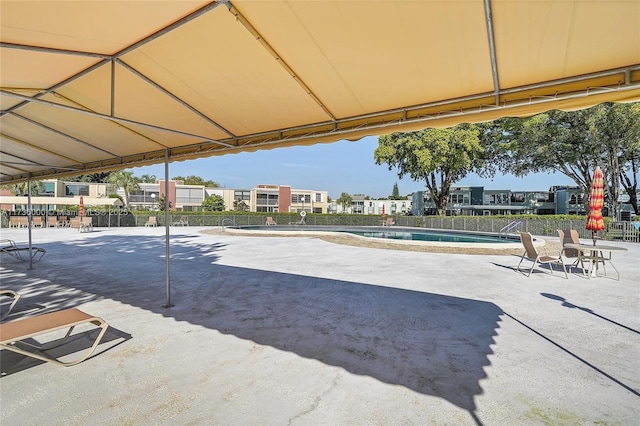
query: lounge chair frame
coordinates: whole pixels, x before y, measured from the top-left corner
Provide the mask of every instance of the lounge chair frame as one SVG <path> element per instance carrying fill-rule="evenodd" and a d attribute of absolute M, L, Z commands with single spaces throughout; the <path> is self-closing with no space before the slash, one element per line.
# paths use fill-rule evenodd
<path fill-rule="evenodd" d="M 4 314 L 0 316 L 0 321 L 2 321 L 9 316 L 13 308 L 20 298 L 20 294 L 12 290 L 6 289 L 0 289 L 0 296 L 7 296 L 12 298 L 13 299 L 8 309 Z"/>
<path fill-rule="evenodd" d="M 520 232 L 521 241 L 525 249 L 525 250 L 516 269 L 519 272 L 524 272 L 520 267 L 524 259 L 528 259 L 533 263 L 527 274 L 527 278 L 530 276 L 534 268 L 538 263 L 543 264 L 548 264 L 549 266 L 550 273 L 553 274 L 553 269 L 552 264 L 560 264 L 564 272 L 566 280 L 568 277 L 565 265 L 561 255 L 557 256 L 550 256 L 545 249 L 544 253 L 540 253 L 533 245 L 533 236 L 528 232 Z"/>
<path fill-rule="evenodd" d="M 183 216 L 185 215 L 181 216 L 179 220 L 172 223 L 172 226 L 188 226 L 188 220 L 187 216 Z"/>
<path fill-rule="evenodd" d="M 29 357 L 63 366 L 71 366 L 86 360 L 95 350 L 106 332 L 108 325 L 103 319 L 88 314 L 75 308 L 71 308 L 55 312 L 17 320 L 8 323 L 0 324 L 0 349 L 6 349 Z M 60 346 L 68 340 L 75 326 L 90 323 L 101 329 L 92 345 L 83 356 L 72 361 L 65 362 L 46 354 L 33 352 L 35 350 L 40 352 L 49 350 Z M 27 339 L 61 330 L 68 328 L 64 337 L 42 345 L 35 345 L 23 341 Z"/>
<path fill-rule="evenodd" d="M 15 258 L 24 261 L 29 260 L 29 247 L 21 247 L 16 244 L 15 241 L 8 239 L 0 240 L 0 254 L 6 254 L 10 255 Z M 35 247 L 31 246 L 31 259 L 34 261 L 38 261 L 46 254 L 46 250 L 43 248 Z M 25 254 L 23 257 L 23 252 Z"/>

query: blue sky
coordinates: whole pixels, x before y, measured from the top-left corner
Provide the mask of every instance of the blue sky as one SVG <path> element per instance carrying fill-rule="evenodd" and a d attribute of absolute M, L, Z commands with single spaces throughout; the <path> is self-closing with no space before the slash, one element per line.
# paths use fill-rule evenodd
<path fill-rule="evenodd" d="M 343 191 L 350 194 L 364 194 L 375 198 L 388 197 L 391 193 L 394 185 L 397 181 L 400 194 L 405 195 L 425 188 L 424 182 L 416 182 L 409 178 L 398 179 L 396 170 L 389 171 L 387 165 L 375 165 L 373 153 L 378 143 L 378 137 L 366 137 L 356 142 L 342 141 L 305 147 L 281 148 L 184 161 L 175 161 L 169 164 L 169 177 L 195 175 L 207 180 L 218 182 L 222 187 L 249 189 L 261 184 L 291 185 L 295 189 L 327 190 L 331 198 L 337 199 Z M 488 189 L 535 190 L 548 190 L 551 185 L 573 185 L 573 181 L 561 174 L 532 174 L 520 179 L 510 175 L 498 175 L 492 180 L 480 178 L 474 174 L 455 184 L 461 186 L 483 186 Z M 164 178 L 164 163 L 158 165 L 129 169 L 138 177 L 144 174 L 152 174 L 159 178 Z"/>

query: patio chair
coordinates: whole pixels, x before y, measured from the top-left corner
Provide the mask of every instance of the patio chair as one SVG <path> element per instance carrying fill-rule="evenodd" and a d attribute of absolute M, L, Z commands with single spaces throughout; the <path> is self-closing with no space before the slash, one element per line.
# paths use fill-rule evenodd
<path fill-rule="evenodd" d="M 563 246 L 562 253 L 564 256 L 570 259 L 575 257 L 575 261 L 569 266 L 569 271 L 580 263 L 583 270 L 584 270 L 584 265 L 582 257 L 578 249 L 572 248 L 566 248 L 564 244 L 580 244 L 578 231 L 571 229 L 569 230 L 557 230 L 559 237 L 561 245 Z"/>
<path fill-rule="evenodd" d="M 79 217 L 74 217 L 69 220 L 69 227 L 72 229 L 80 231 L 81 229 L 81 221 Z"/>
<path fill-rule="evenodd" d="M 266 221 L 266 225 L 268 226 L 272 225 L 276 225 L 278 224 L 274 221 L 272 217 L 267 217 Z"/>
<path fill-rule="evenodd" d="M 29 260 L 29 247 L 22 246 L 18 246 L 13 240 L 8 239 L 0 240 L 0 254 L 7 254 L 19 260 L 24 261 Z M 46 254 L 46 250 L 43 248 L 35 247 L 31 246 L 31 259 L 35 261 L 39 260 Z"/>
<path fill-rule="evenodd" d="M 54 216 L 49 216 L 47 220 L 47 227 L 53 227 L 57 228 L 59 226 L 58 219 Z"/>
<path fill-rule="evenodd" d="M 521 272 L 520 266 L 525 258 L 532 262 L 532 266 L 527 275 L 528 278 L 531 274 L 535 266 L 539 263 L 544 264 L 548 264 L 551 274 L 553 274 L 553 269 L 552 264 L 560 264 L 564 272 L 566 280 L 568 277 L 564 263 L 561 255 L 556 257 L 547 255 L 546 248 L 544 254 L 539 253 L 533 243 L 533 236 L 528 232 L 520 232 L 520 238 L 525 250 L 517 267 L 517 271 Z"/>
<path fill-rule="evenodd" d="M 187 216 L 183 216 L 185 215 L 181 216 L 179 220 L 172 223 L 173 226 L 188 226 L 188 221 Z"/>
<path fill-rule="evenodd" d="M 0 315 L 0 321 L 4 320 L 11 312 L 13 308 L 18 301 L 20 297 L 20 295 L 16 292 L 12 290 L 4 289 L 0 289 L 0 297 L 5 296 L 11 297 L 13 299 L 7 310 L 7 311 Z"/>
<path fill-rule="evenodd" d="M 93 231 L 93 218 L 91 217 L 82 217 L 80 223 L 80 232 L 85 231 Z"/>
<path fill-rule="evenodd" d="M 40 228 L 44 227 L 44 222 L 43 217 L 39 216 L 34 216 L 32 219 L 32 226 L 35 227 L 40 227 Z"/>
<path fill-rule="evenodd" d="M 156 227 L 157 225 L 157 223 L 156 216 L 150 216 L 148 220 L 145 224 L 144 226 L 147 227 Z"/>
<path fill-rule="evenodd" d="M 395 225 L 393 218 L 388 218 L 385 220 L 383 220 L 382 225 L 385 226 L 391 226 Z"/>
<path fill-rule="evenodd" d="M 75 308 L 59 311 L 21 319 L 6 323 L 0 324 L 0 349 L 5 349 L 40 360 L 60 365 L 69 366 L 77 364 L 85 360 L 94 352 L 108 328 L 108 324 L 102 319 L 88 314 Z M 93 324 L 101 329 L 93 344 L 83 356 L 72 361 L 65 362 L 41 352 L 58 347 L 68 340 L 74 328 L 86 324 Z M 31 344 L 24 341 L 34 337 L 46 335 L 63 329 L 68 329 L 64 337 L 42 345 Z"/>

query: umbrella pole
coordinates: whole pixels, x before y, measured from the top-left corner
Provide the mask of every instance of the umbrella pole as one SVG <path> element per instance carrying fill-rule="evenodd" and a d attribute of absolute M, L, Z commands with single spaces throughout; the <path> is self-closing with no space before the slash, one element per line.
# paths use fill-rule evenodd
<path fill-rule="evenodd" d="M 591 276 L 593 277 L 597 277 L 598 264 L 597 257 L 597 251 L 595 250 L 591 252 L 592 258 L 592 263 Z M 592 231 L 592 233 L 593 245 L 595 249 L 597 237 L 597 231 Z"/>

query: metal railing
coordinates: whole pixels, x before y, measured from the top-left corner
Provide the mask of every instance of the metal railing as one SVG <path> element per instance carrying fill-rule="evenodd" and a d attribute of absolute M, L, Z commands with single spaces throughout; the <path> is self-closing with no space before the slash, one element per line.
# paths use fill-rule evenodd
<path fill-rule="evenodd" d="M 518 228 L 522 226 L 522 221 L 513 221 L 499 230 L 499 238 L 500 238 L 504 237 L 505 239 L 508 237 L 509 233 Z"/>

